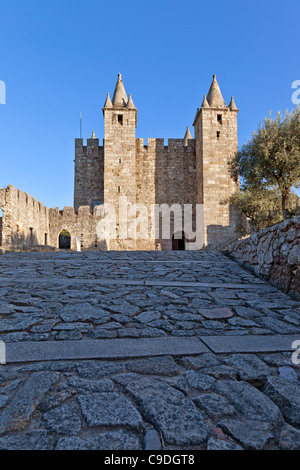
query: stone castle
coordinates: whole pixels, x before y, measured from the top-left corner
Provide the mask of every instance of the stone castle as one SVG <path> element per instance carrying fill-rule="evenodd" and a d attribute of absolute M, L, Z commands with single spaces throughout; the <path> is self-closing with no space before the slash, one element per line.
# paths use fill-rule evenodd
<path fill-rule="evenodd" d="M 195 135 L 193 140 L 188 127 L 183 139 L 168 139 L 168 145 L 164 146 L 164 139 L 149 138 L 146 145 L 143 139 L 136 138 L 137 111 L 131 95 L 127 96 L 122 80 L 119 74 L 112 101 L 108 93 L 103 109 L 104 123 L 104 138 L 102 147 L 94 134 L 83 146 L 83 139 L 75 139 L 75 162 L 74 207 L 48 209 L 29 195 L 11 186 L 0 190 L 0 204 L 3 214 L 0 224 L 0 245 L 50 245 L 55 247 L 88 250 L 137 250 L 200 249 L 207 246 L 213 247 L 237 237 L 239 217 L 225 200 L 237 190 L 238 182 L 233 181 L 228 170 L 228 162 L 238 150 L 237 127 L 237 116 L 238 110 L 232 97 L 229 105 L 225 105 L 215 74 L 209 90 L 196 114 L 194 121 Z M 136 227 L 135 236 L 120 237 L 118 225 L 114 239 L 108 235 L 99 237 L 97 227 L 104 214 L 98 211 L 104 205 L 110 204 L 118 209 L 120 200 L 126 197 L 127 204 L 146 207 L 145 222 L 149 229 L 149 237 L 141 237 Z M 193 224 L 189 230 L 183 227 L 178 234 L 171 211 L 170 218 L 170 236 L 166 239 L 160 235 L 153 235 L 153 220 L 150 216 L 153 205 L 170 205 L 193 206 Z M 196 222 L 195 205 L 202 207 L 200 224 Z M 194 229 L 201 232 L 200 242 L 195 242 Z"/>

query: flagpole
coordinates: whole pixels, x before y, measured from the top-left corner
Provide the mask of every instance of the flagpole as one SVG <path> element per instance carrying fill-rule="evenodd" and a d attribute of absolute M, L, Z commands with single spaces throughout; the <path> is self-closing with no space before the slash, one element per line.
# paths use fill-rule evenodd
<path fill-rule="evenodd" d="M 82 114 L 80 111 L 80 138 L 82 138 Z"/>

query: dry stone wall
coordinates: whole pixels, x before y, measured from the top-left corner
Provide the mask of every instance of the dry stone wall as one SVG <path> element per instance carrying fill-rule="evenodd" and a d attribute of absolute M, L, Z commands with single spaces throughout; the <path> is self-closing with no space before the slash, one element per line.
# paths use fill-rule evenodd
<path fill-rule="evenodd" d="M 245 239 L 238 240 L 227 247 L 228 254 L 247 266 L 252 268 L 256 274 L 267 278 L 275 285 L 298 300 L 300 299 L 300 216 L 265 229 L 258 233 L 253 234 Z"/>

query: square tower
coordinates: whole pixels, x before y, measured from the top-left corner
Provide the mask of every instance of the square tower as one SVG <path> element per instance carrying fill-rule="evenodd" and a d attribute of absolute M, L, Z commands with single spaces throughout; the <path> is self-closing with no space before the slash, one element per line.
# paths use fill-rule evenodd
<path fill-rule="evenodd" d="M 125 195 L 128 204 L 136 204 L 136 138 L 137 112 L 130 94 L 128 99 L 126 93 L 122 80 L 121 74 L 119 74 L 112 102 L 108 94 L 103 108 L 104 122 L 104 203 L 113 205 L 118 217 L 119 198 Z"/>
<path fill-rule="evenodd" d="M 237 236 L 236 230 L 239 224 L 239 219 L 237 214 L 226 200 L 238 189 L 239 184 L 233 180 L 230 174 L 228 163 L 234 156 L 238 150 L 237 123 L 237 116 L 238 110 L 232 97 L 228 108 L 225 103 L 215 76 L 206 99 L 205 95 L 201 108 L 197 112 L 194 123 L 195 131 L 196 157 L 196 204 L 203 204 L 203 210 L 204 218 L 203 223 L 205 246 L 215 247 Z"/>

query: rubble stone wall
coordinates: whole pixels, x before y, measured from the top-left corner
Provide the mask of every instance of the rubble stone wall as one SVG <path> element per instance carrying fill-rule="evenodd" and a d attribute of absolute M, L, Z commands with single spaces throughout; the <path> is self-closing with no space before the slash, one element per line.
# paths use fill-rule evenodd
<path fill-rule="evenodd" d="M 227 247 L 228 254 L 241 263 L 253 269 L 255 273 L 269 279 L 272 283 L 298 300 L 300 297 L 300 216 L 273 226 L 233 243 Z"/>

